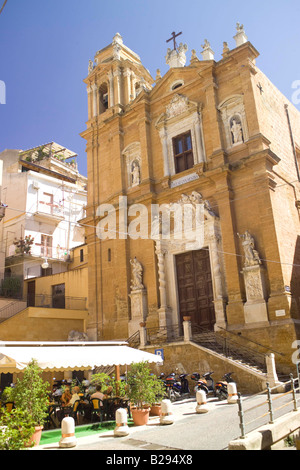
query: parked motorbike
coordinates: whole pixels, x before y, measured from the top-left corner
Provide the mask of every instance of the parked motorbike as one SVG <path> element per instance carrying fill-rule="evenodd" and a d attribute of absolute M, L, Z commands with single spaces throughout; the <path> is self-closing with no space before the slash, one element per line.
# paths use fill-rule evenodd
<path fill-rule="evenodd" d="M 189 384 L 187 378 L 188 374 L 180 374 L 178 380 L 175 373 L 170 373 L 164 380 L 164 384 L 166 388 L 168 397 L 172 402 L 177 400 L 186 398 L 190 397 L 190 393 Z"/>
<path fill-rule="evenodd" d="M 214 372 L 213 371 L 205 373 L 201 376 L 200 374 L 196 372 L 192 374 L 191 379 L 197 382 L 196 387 L 195 385 L 194 391 L 196 392 L 199 390 L 204 390 L 206 394 L 206 395 L 211 394 L 215 395 L 216 397 L 216 392 L 214 386 L 214 381 L 212 377 L 211 377 Z"/>
<path fill-rule="evenodd" d="M 232 372 L 229 372 L 224 375 L 221 381 L 218 381 L 216 384 L 216 396 L 217 396 L 219 400 L 224 400 L 228 398 L 228 383 L 233 382 L 235 381 L 231 378 Z"/>

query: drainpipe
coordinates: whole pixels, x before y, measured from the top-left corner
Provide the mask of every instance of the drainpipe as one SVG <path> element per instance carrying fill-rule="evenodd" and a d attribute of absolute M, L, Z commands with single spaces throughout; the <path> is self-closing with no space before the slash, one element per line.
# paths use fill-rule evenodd
<path fill-rule="evenodd" d="M 291 141 L 293 152 L 295 164 L 296 169 L 299 183 L 300 181 L 300 173 L 297 158 L 296 150 L 294 141 L 293 136 L 290 119 L 288 109 L 288 104 L 286 104 L 284 105 L 287 117 L 287 119 L 289 127 Z"/>

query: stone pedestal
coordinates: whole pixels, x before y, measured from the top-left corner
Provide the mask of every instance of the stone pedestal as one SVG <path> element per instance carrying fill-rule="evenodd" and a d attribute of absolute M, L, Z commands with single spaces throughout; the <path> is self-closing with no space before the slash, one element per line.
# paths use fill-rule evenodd
<path fill-rule="evenodd" d="M 263 267 L 258 264 L 257 265 L 249 266 L 243 268 L 243 272 L 246 291 L 247 301 L 244 305 L 244 311 L 245 323 L 266 322 L 268 321 L 268 317 L 267 306 L 265 300 L 265 287 Z"/>
<path fill-rule="evenodd" d="M 128 331 L 129 337 L 135 333 L 140 329 L 140 323 L 146 322 L 147 312 L 147 293 L 146 289 L 135 289 L 137 290 L 132 290 L 129 296 L 131 300 L 131 319 L 128 324 Z"/>

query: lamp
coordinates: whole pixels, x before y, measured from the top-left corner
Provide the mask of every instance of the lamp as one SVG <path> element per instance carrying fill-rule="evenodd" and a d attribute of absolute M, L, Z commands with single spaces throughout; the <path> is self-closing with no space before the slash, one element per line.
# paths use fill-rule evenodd
<path fill-rule="evenodd" d="M 45 259 L 41 266 L 42 266 L 43 269 L 47 269 L 49 266 L 47 259 L 46 257 Z"/>

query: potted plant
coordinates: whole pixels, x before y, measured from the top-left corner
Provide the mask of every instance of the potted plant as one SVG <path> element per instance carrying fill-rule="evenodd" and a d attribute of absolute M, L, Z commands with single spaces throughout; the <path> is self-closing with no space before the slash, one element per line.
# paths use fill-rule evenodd
<path fill-rule="evenodd" d="M 12 394 L 16 409 L 26 412 L 28 417 L 34 424 L 35 428 L 35 432 L 32 438 L 35 446 L 39 444 L 43 427 L 47 414 L 49 403 L 48 394 L 49 384 L 48 382 L 44 382 L 41 376 L 42 372 L 38 365 L 36 360 L 33 359 L 26 368 L 22 380 L 18 379 Z"/>
<path fill-rule="evenodd" d="M 131 403 L 131 411 L 133 420 L 135 425 L 142 425 L 147 424 L 149 418 L 150 406 L 156 402 L 157 392 L 159 379 L 153 374 L 151 372 L 147 362 L 133 363 L 131 369 L 128 373 L 128 389 L 127 393 Z"/>
<path fill-rule="evenodd" d="M 26 447 L 31 447 L 35 444 L 30 440 L 33 434 L 35 429 L 32 419 L 28 415 L 26 411 L 17 409 L 13 409 L 10 413 L 3 408 L 0 412 L 0 450 L 20 450 Z"/>
<path fill-rule="evenodd" d="M 161 402 L 165 395 L 165 387 L 163 381 L 157 378 L 153 385 L 155 396 L 155 401 L 151 403 L 150 414 L 150 416 L 161 416 Z"/>

